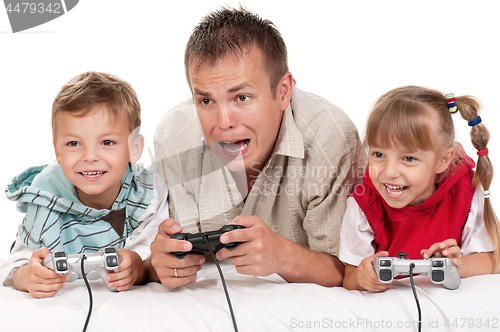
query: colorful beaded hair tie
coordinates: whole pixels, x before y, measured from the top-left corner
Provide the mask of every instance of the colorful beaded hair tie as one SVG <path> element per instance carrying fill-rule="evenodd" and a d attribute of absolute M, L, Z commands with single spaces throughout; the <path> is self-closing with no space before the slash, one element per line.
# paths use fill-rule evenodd
<path fill-rule="evenodd" d="M 477 118 L 473 120 L 468 122 L 468 125 L 471 126 L 471 127 L 476 125 L 482 122 L 482 120 L 480 116 L 477 116 Z"/>
<path fill-rule="evenodd" d="M 455 100 L 454 94 L 450 93 L 451 94 L 447 94 L 445 97 L 448 104 L 449 111 L 453 114 L 458 112 L 458 109 L 456 105 Z"/>
<path fill-rule="evenodd" d="M 477 155 L 480 156 L 488 155 L 488 148 L 485 148 L 485 149 L 477 151 Z"/>

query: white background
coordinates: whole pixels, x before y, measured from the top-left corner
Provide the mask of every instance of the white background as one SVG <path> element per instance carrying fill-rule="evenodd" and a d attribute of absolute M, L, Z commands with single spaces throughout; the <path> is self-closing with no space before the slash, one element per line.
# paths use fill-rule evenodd
<path fill-rule="evenodd" d="M 492 132 L 489 148 L 492 162 L 500 169 L 498 121 L 500 86 L 499 44 L 500 22 L 498 15 L 500 6 L 497 1 L 355 1 L 336 0 L 280 1 L 240 0 L 241 4 L 273 22 L 281 32 L 288 46 L 290 69 L 301 89 L 323 96 L 347 112 L 363 135 L 367 114 L 377 97 L 395 87 L 409 84 L 422 85 L 457 95 L 470 94 L 477 97 L 483 104 L 482 119 Z M 1 160 L 0 185 L 4 186 L 15 176 L 28 167 L 48 163 L 54 160 L 50 119 L 52 101 L 62 85 L 81 72 L 92 70 L 109 72 L 131 83 L 137 92 L 142 106 L 142 133 L 146 138 L 146 147 L 152 148 L 152 136 L 158 120 L 164 112 L 191 96 L 184 75 L 183 59 L 184 47 L 194 26 L 208 13 L 224 5 L 237 6 L 239 2 L 231 0 L 147 1 L 115 0 L 81 0 L 76 7 L 62 17 L 26 31 L 12 34 L 6 11 L 0 8 L 0 60 Z M 0 259 L 7 256 L 23 216 L 15 208 L 15 204 L 2 195 L 0 199 Z M 468 125 L 456 114 L 457 139 L 465 146 L 467 152 L 475 159 L 475 152 L 470 143 Z M 500 187 L 495 180 L 492 187 L 492 199 L 495 207 L 500 201 Z M 146 149 L 140 161 L 148 167 L 150 160 Z"/>

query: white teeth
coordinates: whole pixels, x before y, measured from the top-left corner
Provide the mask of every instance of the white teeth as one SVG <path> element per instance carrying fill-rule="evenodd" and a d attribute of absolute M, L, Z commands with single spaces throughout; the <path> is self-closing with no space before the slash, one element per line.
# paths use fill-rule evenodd
<path fill-rule="evenodd" d="M 80 173 L 86 177 L 96 177 L 101 175 L 105 172 L 82 172 Z"/>
<path fill-rule="evenodd" d="M 222 143 L 221 146 L 227 151 L 233 153 L 238 153 L 246 148 L 248 144 L 248 141 L 244 141 L 246 142 L 241 146 L 235 149 L 232 149 L 228 148 L 227 144 L 236 143 L 236 141 L 229 141 L 227 142 L 220 142 Z"/>
<path fill-rule="evenodd" d="M 401 192 L 407 188 L 406 186 L 394 186 L 386 184 L 385 185 L 386 189 L 390 195 L 391 194 L 396 195 L 401 193 Z"/>

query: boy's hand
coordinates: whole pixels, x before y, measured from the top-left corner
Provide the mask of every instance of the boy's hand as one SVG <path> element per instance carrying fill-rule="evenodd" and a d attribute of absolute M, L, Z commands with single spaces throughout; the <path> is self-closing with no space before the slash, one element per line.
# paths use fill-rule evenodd
<path fill-rule="evenodd" d="M 462 265 L 462 259 L 460 256 L 460 248 L 457 244 L 456 239 L 448 239 L 438 243 L 433 244 L 430 248 L 421 250 L 420 254 L 426 259 L 434 255 L 436 257 L 441 257 L 452 258 L 452 261 L 457 267 L 459 274 L 461 273 Z"/>
<path fill-rule="evenodd" d="M 49 250 L 46 248 L 41 248 L 34 251 L 28 264 L 17 269 L 14 274 L 13 280 L 15 288 L 21 291 L 26 291 L 36 298 L 46 298 L 51 297 L 57 294 L 59 290 L 65 286 L 66 282 L 70 277 L 66 274 L 61 276 L 50 269 L 42 266 L 44 258 L 50 254 Z"/>
<path fill-rule="evenodd" d="M 111 288 L 116 287 L 118 291 L 123 291 L 129 289 L 132 285 L 136 284 L 140 284 L 144 283 L 145 277 L 145 269 L 144 264 L 140 256 L 135 252 L 130 250 L 124 249 L 118 249 L 120 253 L 121 257 L 121 261 L 119 267 L 112 273 L 108 274 L 105 278 L 108 283 L 108 287 Z"/>

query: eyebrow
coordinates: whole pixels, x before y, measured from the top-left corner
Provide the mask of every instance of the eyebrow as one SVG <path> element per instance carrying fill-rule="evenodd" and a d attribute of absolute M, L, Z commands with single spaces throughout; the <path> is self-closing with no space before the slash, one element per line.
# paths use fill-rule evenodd
<path fill-rule="evenodd" d="M 246 82 L 238 85 L 229 89 L 227 92 L 229 94 L 235 93 L 243 89 L 247 88 L 251 88 L 251 86 L 247 83 Z M 194 88 L 194 94 L 197 95 L 204 97 L 209 97 L 210 95 L 210 93 L 202 91 L 196 88 Z"/>

